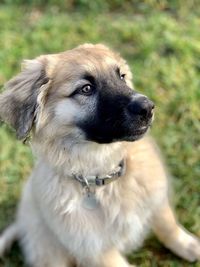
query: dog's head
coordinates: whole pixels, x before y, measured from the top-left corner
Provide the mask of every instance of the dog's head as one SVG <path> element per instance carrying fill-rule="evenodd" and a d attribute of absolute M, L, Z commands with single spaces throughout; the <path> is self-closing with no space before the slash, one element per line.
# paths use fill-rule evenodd
<path fill-rule="evenodd" d="M 45 139 L 66 138 L 71 138 L 72 142 L 89 141 L 100 143 L 109 143 L 117 141 L 133 141 L 142 137 L 151 123 L 154 105 L 147 97 L 138 93 L 132 88 L 131 79 L 131 73 L 126 63 L 119 55 L 112 52 L 106 47 L 102 45 L 94 45 L 86 44 L 69 51 L 63 53 L 51 55 L 41 56 L 33 60 L 26 61 L 24 68 L 20 74 L 7 83 L 7 89 L 0 97 L 0 117 L 13 126 L 16 130 L 19 138 L 25 138 L 32 129 L 34 136 Z"/>

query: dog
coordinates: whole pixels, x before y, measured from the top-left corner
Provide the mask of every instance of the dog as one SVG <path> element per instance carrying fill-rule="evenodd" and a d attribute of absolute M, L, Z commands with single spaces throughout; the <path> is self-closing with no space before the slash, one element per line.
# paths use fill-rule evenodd
<path fill-rule="evenodd" d="M 31 60 L 26 60 L 23 64 L 21 73 L 9 81 L 6 85 L 6 89 L 0 96 L 0 116 L 2 120 L 14 127 L 18 138 L 24 140 L 29 139 L 34 153 L 37 158 L 37 162 L 32 173 L 25 186 L 15 222 L 3 232 L 0 238 L 0 252 L 2 256 L 11 245 L 14 240 L 19 239 L 28 265 L 34 267 L 126 267 L 131 266 L 123 255 L 128 252 L 137 249 L 142 243 L 151 228 L 163 244 L 177 255 L 186 260 L 192 262 L 200 259 L 200 240 L 178 224 L 169 200 L 169 184 L 165 168 L 156 145 L 151 137 L 146 134 L 153 120 L 154 104 L 145 96 L 135 91 L 132 84 L 132 77 L 131 72 L 125 60 L 102 44 L 85 44 L 60 54 L 43 55 Z"/>

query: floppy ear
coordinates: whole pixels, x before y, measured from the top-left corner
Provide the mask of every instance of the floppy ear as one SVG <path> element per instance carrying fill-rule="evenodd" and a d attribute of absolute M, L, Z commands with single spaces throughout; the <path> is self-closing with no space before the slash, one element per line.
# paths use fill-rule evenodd
<path fill-rule="evenodd" d="M 16 129 L 18 139 L 25 139 L 29 133 L 33 125 L 37 106 L 37 99 L 40 89 L 43 84 L 47 83 L 49 79 L 46 76 L 44 63 L 36 59 L 34 60 L 28 60 L 24 61 L 23 69 L 22 72 L 12 79 L 5 84 L 6 91 L 0 95 L 0 118 L 9 124 Z"/>

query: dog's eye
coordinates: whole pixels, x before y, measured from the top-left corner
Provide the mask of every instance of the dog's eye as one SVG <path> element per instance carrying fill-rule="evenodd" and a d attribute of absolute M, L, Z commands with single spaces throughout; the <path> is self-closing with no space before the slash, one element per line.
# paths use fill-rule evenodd
<path fill-rule="evenodd" d="M 89 84 L 88 84 L 84 86 L 79 90 L 79 94 L 85 95 L 88 96 L 92 94 L 93 92 L 93 86 L 92 86 Z"/>
<path fill-rule="evenodd" d="M 120 79 L 124 81 L 125 79 L 126 74 L 120 74 Z"/>

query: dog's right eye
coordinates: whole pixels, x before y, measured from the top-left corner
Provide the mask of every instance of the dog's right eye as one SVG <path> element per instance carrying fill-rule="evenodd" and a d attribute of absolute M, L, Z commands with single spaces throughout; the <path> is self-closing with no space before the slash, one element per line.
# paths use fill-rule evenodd
<path fill-rule="evenodd" d="M 89 84 L 84 85 L 82 88 L 81 87 L 78 91 L 78 93 L 82 95 L 88 96 L 92 95 L 92 94 L 94 90 L 93 86 Z"/>

